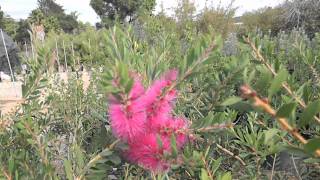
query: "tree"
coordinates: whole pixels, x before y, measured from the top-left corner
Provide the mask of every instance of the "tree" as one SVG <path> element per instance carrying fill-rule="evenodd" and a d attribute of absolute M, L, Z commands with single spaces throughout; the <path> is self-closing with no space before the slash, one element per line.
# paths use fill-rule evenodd
<path fill-rule="evenodd" d="M 52 27 L 51 29 L 57 29 L 58 27 L 62 28 L 64 32 L 68 33 L 72 33 L 78 26 L 77 15 L 75 12 L 69 13 L 71 14 L 66 14 L 65 11 L 62 6 L 56 3 L 55 0 L 38 0 L 38 6 L 39 6 L 37 11 L 41 11 L 44 16 L 46 20 L 44 23 L 48 24 L 46 25 Z M 58 22 L 58 26 L 57 27 L 56 22 Z"/>
<path fill-rule="evenodd" d="M 191 40 L 195 32 L 195 21 L 194 23 L 196 9 L 195 4 L 190 0 L 179 0 L 177 8 L 175 10 L 175 17 L 177 21 L 177 30 L 181 39 Z"/>
<path fill-rule="evenodd" d="M 50 16 L 55 16 L 65 14 L 64 10 L 61 5 L 58 4 L 54 1 L 56 0 L 38 0 L 38 4 L 39 8 L 43 13 L 44 15 L 48 16 L 52 15 Z"/>
<path fill-rule="evenodd" d="M 309 36 L 313 37 L 315 33 L 320 31 L 320 1 L 318 0 L 294 0 L 290 1 L 286 1 L 282 6 L 284 10 L 284 17 L 285 19 L 284 24 L 286 29 L 291 30 L 295 28 L 302 28 L 306 31 Z"/>
<path fill-rule="evenodd" d="M 3 27 L 3 19 L 4 13 L 1 9 L 1 5 L 0 8 L 0 27 Z"/>
<path fill-rule="evenodd" d="M 146 13 L 150 13 L 154 7 L 155 5 L 155 0 L 91 0 L 90 5 L 100 17 L 104 25 L 108 25 L 112 24 L 117 20 L 123 22 L 127 21 L 131 22 L 135 19 L 138 14 L 143 12 Z"/>
<path fill-rule="evenodd" d="M 29 17 L 29 20 L 31 24 L 40 25 L 40 24 L 44 24 L 45 18 L 44 14 L 43 13 L 40 9 L 36 9 L 32 11 Z"/>
<path fill-rule="evenodd" d="M 21 20 L 18 22 L 18 26 L 17 33 L 14 40 L 21 43 L 28 42 L 30 41 L 30 35 L 29 37 L 28 29 L 30 29 L 30 25 L 28 21 L 29 20 Z"/>
<path fill-rule="evenodd" d="M 18 25 L 16 21 L 12 18 L 10 16 L 6 15 L 2 20 L 2 24 L 1 28 L 5 30 L 3 31 L 6 31 L 8 35 L 12 37 L 13 39 L 16 35 L 17 29 L 18 29 Z"/>
<path fill-rule="evenodd" d="M 5 31 L 12 37 L 14 37 L 16 34 L 17 27 L 17 23 L 15 22 L 13 18 L 12 18 L 8 15 L 6 15 L 1 9 L 1 5 L 0 7 L 0 28 L 1 28 Z"/>
<path fill-rule="evenodd" d="M 262 32 L 266 33 L 270 31 L 272 35 L 276 35 L 279 31 L 283 29 L 283 12 L 284 14 L 283 8 L 279 7 L 271 8 L 272 7 L 268 7 L 266 8 L 262 8 L 256 11 L 252 12 L 245 13 L 241 18 L 241 20 L 243 23 L 246 32 L 251 32 L 257 29 L 261 30 Z"/>
<path fill-rule="evenodd" d="M 234 30 L 234 18 L 233 18 L 235 14 L 236 8 L 233 7 L 233 1 L 228 5 L 230 6 L 225 7 L 219 6 L 215 8 L 214 6 L 208 7 L 206 6 L 201 14 L 198 16 L 197 21 L 197 28 L 198 32 L 205 33 L 209 33 L 213 30 L 218 33 L 223 35 L 225 37 L 231 32 Z"/>
<path fill-rule="evenodd" d="M 46 32 L 55 31 L 53 32 L 58 32 L 61 28 L 57 18 L 54 16 L 45 16 L 43 12 L 38 8 L 38 9 L 33 10 L 30 15 L 28 19 L 31 25 L 37 25 L 35 26 L 43 25 L 45 29 Z"/>

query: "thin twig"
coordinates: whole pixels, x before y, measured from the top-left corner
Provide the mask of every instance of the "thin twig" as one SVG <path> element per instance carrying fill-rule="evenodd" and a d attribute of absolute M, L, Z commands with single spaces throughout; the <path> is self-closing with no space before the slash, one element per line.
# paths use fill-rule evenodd
<path fill-rule="evenodd" d="M 273 180 L 274 171 L 275 167 L 275 165 L 277 154 L 275 154 L 273 161 L 272 169 L 271 174 L 270 180 Z"/>
<path fill-rule="evenodd" d="M 258 49 L 250 39 L 251 38 L 245 38 L 245 41 L 249 44 L 257 58 L 260 62 L 262 62 L 273 75 L 276 76 L 277 74 L 270 64 L 268 62 L 262 55 Z M 297 103 L 298 101 L 298 103 L 302 108 L 306 108 L 307 107 L 304 101 L 297 96 L 287 83 L 288 82 L 284 82 L 283 84 L 282 82 L 282 87 L 286 90 L 288 94 L 294 98 Z M 319 124 L 320 122 L 320 118 L 316 116 L 314 116 L 314 118 Z"/>
<path fill-rule="evenodd" d="M 221 129 L 228 129 L 234 127 L 235 124 L 233 123 L 229 123 L 225 124 L 221 124 L 213 125 L 208 127 L 198 128 L 200 129 L 195 129 L 195 131 L 200 132 L 207 132 L 212 130 Z"/>
<path fill-rule="evenodd" d="M 240 157 L 236 155 L 232 152 L 218 144 L 216 144 L 219 149 L 231 156 L 238 160 L 243 166 L 246 166 L 246 164 Z"/>
<path fill-rule="evenodd" d="M 291 158 L 296 172 L 298 176 L 299 180 L 303 180 L 302 179 L 297 168 L 295 161 L 293 157 L 293 155 L 291 155 Z"/>
<path fill-rule="evenodd" d="M 2 171 L 4 175 L 7 179 L 8 180 L 12 180 L 12 176 L 3 168 L 2 167 Z"/>

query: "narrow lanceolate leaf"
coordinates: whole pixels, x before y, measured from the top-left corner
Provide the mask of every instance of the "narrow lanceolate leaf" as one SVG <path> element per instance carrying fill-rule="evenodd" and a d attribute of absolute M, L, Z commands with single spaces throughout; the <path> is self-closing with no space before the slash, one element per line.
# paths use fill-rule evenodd
<path fill-rule="evenodd" d="M 201 169 L 201 180 L 210 180 L 210 178 L 206 170 L 205 169 Z"/>
<path fill-rule="evenodd" d="M 224 174 L 221 178 L 221 180 L 232 180 L 232 176 L 230 172 L 228 172 Z"/>
<path fill-rule="evenodd" d="M 268 129 L 270 130 L 266 130 L 264 131 L 265 139 L 264 143 L 267 144 L 268 144 L 268 141 L 269 143 L 272 138 L 273 140 L 273 137 L 280 131 L 277 129 Z"/>
<path fill-rule="evenodd" d="M 315 115 L 320 112 L 320 100 L 316 100 L 318 101 L 315 101 L 309 104 L 302 114 L 301 116 L 300 125 L 303 126 L 307 125 L 308 124 L 313 121 Z"/>
<path fill-rule="evenodd" d="M 125 93 L 128 94 L 131 90 L 133 86 L 134 82 L 135 81 L 131 78 L 130 77 L 125 87 Z"/>
<path fill-rule="evenodd" d="M 291 114 L 295 111 L 297 104 L 295 103 L 287 103 L 289 104 L 284 104 L 277 112 L 276 117 L 283 118 L 289 118 Z"/>
<path fill-rule="evenodd" d="M 68 180 L 72 180 L 73 178 L 72 166 L 70 161 L 65 159 L 64 162 L 64 166 L 66 175 Z"/>
<path fill-rule="evenodd" d="M 224 101 L 221 105 L 224 106 L 229 106 L 237 103 L 241 101 L 243 99 L 239 97 L 234 96 L 232 97 L 231 97 Z"/>
<path fill-rule="evenodd" d="M 170 141 L 171 140 L 172 155 L 173 157 L 177 157 L 178 153 L 177 144 L 176 143 L 176 139 L 174 135 L 172 134 Z"/>
<path fill-rule="evenodd" d="M 316 150 L 319 149 L 320 149 L 320 138 L 315 138 L 317 139 L 313 139 L 309 140 L 307 144 L 305 144 L 304 148 L 307 152 L 312 154 L 315 153 Z"/>
<path fill-rule="evenodd" d="M 280 90 L 282 83 L 285 82 L 288 76 L 288 74 L 286 70 L 281 70 L 276 76 L 272 82 L 270 88 L 268 90 L 269 99 L 276 93 Z"/>

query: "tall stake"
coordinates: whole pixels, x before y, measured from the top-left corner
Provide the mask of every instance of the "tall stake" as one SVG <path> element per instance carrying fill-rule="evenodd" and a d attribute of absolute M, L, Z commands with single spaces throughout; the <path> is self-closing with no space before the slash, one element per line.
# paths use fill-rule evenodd
<path fill-rule="evenodd" d="M 89 55 L 91 62 L 91 66 L 93 63 L 93 61 L 91 55 L 91 42 L 89 38 Z"/>
<path fill-rule="evenodd" d="M 10 61 L 6 46 L 6 44 L 4 38 L 3 31 L 4 30 L 0 29 L 2 38 L 2 40 L 6 54 L 6 56 L 8 63 L 11 75 L 12 80 L 14 83 L 14 80 L 15 82 L 14 77 Z"/>
<path fill-rule="evenodd" d="M 57 63 L 58 65 L 58 72 L 60 69 L 60 64 L 59 53 L 58 46 L 57 39 L 55 39 L 56 47 Z"/>
<path fill-rule="evenodd" d="M 66 53 L 65 48 L 65 44 L 63 39 L 63 46 L 64 54 L 65 68 L 67 73 L 68 71 L 68 70 L 67 67 L 68 69 L 67 64 Z"/>
<path fill-rule="evenodd" d="M 74 66 L 76 67 L 75 55 L 73 42 L 71 42 L 72 53 Z"/>

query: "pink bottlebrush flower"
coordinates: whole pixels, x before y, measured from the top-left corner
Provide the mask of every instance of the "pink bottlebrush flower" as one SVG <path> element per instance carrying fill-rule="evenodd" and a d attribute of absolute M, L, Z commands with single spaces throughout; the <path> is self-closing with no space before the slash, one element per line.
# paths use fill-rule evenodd
<path fill-rule="evenodd" d="M 133 162 L 138 164 L 144 168 L 150 170 L 154 172 L 162 172 L 168 170 L 170 166 L 170 163 L 165 160 L 164 155 L 166 153 L 170 153 L 171 149 L 170 144 L 171 143 L 160 136 L 158 136 L 162 141 L 162 148 L 158 142 L 156 133 L 150 133 L 152 134 L 148 134 L 137 141 L 131 142 L 133 143 L 129 143 L 129 149 L 126 153 L 126 155 L 129 161 Z"/>
<path fill-rule="evenodd" d="M 155 131 L 154 130 L 159 128 L 161 124 L 165 123 L 171 116 L 171 112 L 173 107 L 173 104 L 177 94 L 175 89 L 173 89 L 167 92 L 164 92 L 165 88 L 168 88 L 177 77 L 177 71 L 173 70 L 168 72 L 165 76 L 154 82 L 151 87 L 147 90 L 145 94 L 142 98 L 147 110 L 148 120 L 148 126 L 151 131 Z"/>
<path fill-rule="evenodd" d="M 175 70 L 171 70 L 158 80 L 155 81 L 146 92 L 142 99 L 143 99 L 146 106 L 149 106 L 155 103 L 162 94 L 164 89 L 165 88 L 169 87 L 172 83 L 172 82 L 176 80 L 177 76 L 177 71 Z M 175 93 L 173 97 L 172 95 L 173 95 L 171 91 L 171 96 L 168 96 L 169 99 L 172 100 L 175 98 Z"/>
<path fill-rule="evenodd" d="M 109 110 L 110 117 L 111 121 L 111 126 L 112 130 L 116 137 L 117 137 L 124 141 L 135 139 L 144 134 L 146 130 L 146 112 L 140 107 L 139 102 L 135 101 L 132 101 L 131 104 L 127 105 L 117 104 L 111 104 Z"/>
<path fill-rule="evenodd" d="M 128 160 L 154 172 L 162 172 L 168 170 L 171 165 L 170 161 L 168 158 L 171 152 L 171 138 L 174 134 L 178 150 L 179 150 L 184 146 L 187 141 L 187 135 L 188 124 L 186 120 L 182 118 L 174 118 L 171 113 L 174 106 L 174 101 L 177 95 L 177 91 L 174 89 L 168 89 L 177 78 L 177 70 L 171 70 L 162 77 L 151 85 L 145 93 L 145 91 L 138 75 L 131 73 L 130 76 L 134 78 L 134 83 L 128 95 L 126 102 L 122 103 L 114 97 L 109 98 L 111 102 L 109 109 L 112 130 L 116 137 L 128 143 L 129 148 L 125 153 Z M 159 139 L 161 142 L 161 146 L 158 141 Z"/>
<path fill-rule="evenodd" d="M 145 90 L 141 82 L 141 80 L 138 74 L 132 73 L 131 74 L 132 78 L 133 76 L 134 83 L 131 90 L 129 94 L 129 99 L 133 99 L 132 100 L 137 98 L 141 96 L 141 94 L 142 96 Z"/>
<path fill-rule="evenodd" d="M 149 130 L 154 131 L 156 131 L 164 124 L 169 120 L 170 120 L 172 116 L 171 113 L 173 106 L 173 100 L 175 99 L 176 91 L 174 90 L 172 90 L 155 102 L 148 107 L 147 108 L 147 122 Z"/>
<path fill-rule="evenodd" d="M 111 125 L 113 133 L 119 138 L 125 141 L 136 138 L 145 133 L 146 112 L 144 107 L 140 100 L 136 99 L 143 94 L 144 90 L 141 82 L 135 77 L 133 86 L 129 94 L 129 99 L 125 104 L 121 104 L 118 100 L 113 97 L 110 98 L 110 102 L 109 112 L 111 121 Z"/>
<path fill-rule="evenodd" d="M 188 127 L 188 123 L 186 119 L 182 118 L 178 118 L 174 119 L 173 118 L 167 121 L 166 122 L 166 123 L 162 125 L 160 132 L 161 135 L 165 137 L 170 138 L 173 133 L 175 135 L 177 147 L 180 149 L 184 146 L 188 139 L 187 133 Z"/>

